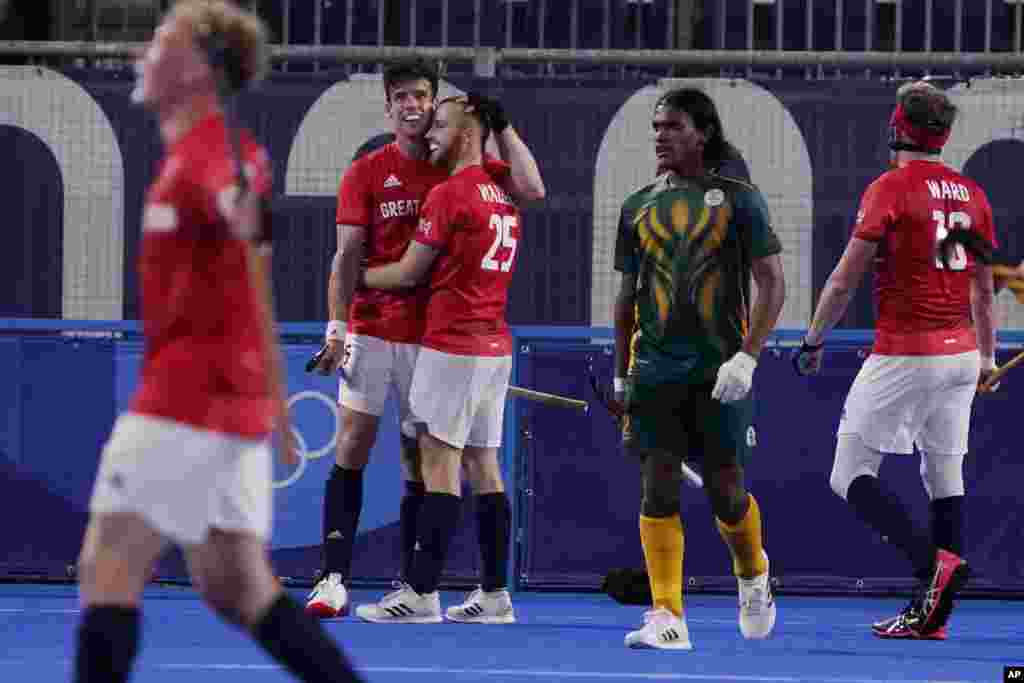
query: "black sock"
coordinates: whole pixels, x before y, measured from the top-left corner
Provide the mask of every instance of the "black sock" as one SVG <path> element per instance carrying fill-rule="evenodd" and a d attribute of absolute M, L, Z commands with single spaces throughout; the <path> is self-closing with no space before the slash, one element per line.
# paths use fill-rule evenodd
<path fill-rule="evenodd" d="M 140 640 L 140 610 L 135 607 L 109 606 L 93 606 L 85 610 L 78 628 L 74 683 L 125 683 L 129 678 Z"/>
<path fill-rule="evenodd" d="M 847 500 L 859 518 L 897 547 L 904 551 L 909 558 L 914 568 L 914 575 L 920 578 L 928 575 L 934 562 L 935 549 L 927 535 L 915 524 L 900 500 L 875 477 L 868 475 L 860 475 L 850 485 L 847 492 Z"/>
<path fill-rule="evenodd" d="M 259 621 L 252 628 L 253 637 L 267 653 L 305 683 L 353 683 L 361 680 L 355 673 L 347 659 L 338 646 L 330 639 L 317 621 L 305 614 L 299 605 L 282 592 Z"/>
<path fill-rule="evenodd" d="M 451 540 L 454 535 L 460 514 L 461 498 L 447 493 L 427 492 L 424 497 L 417 527 L 420 550 L 416 553 L 409 582 L 417 593 L 423 595 L 437 590 Z"/>
<path fill-rule="evenodd" d="M 932 538 L 933 542 L 936 547 L 945 549 L 957 555 L 962 557 L 964 553 L 964 495 L 933 500 L 930 505 Z"/>
<path fill-rule="evenodd" d="M 507 588 L 507 566 L 511 519 L 509 499 L 504 492 L 477 495 L 477 526 L 482 565 L 482 589 L 488 592 Z"/>
<path fill-rule="evenodd" d="M 411 574 L 417 536 L 417 523 L 426 490 L 424 483 L 413 481 L 405 481 L 406 492 L 401 501 L 400 508 L 400 533 L 401 577 L 403 581 L 408 581 Z"/>
<path fill-rule="evenodd" d="M 353 548 L 362 505 L 363 493 L 363 470 L 355 470 L 345 469 L 335 464 L 326 482 L 323 513 L 324 555 L 324 574 L 333 573 L 341 573 L 346 579 L 350 579 Z"/>

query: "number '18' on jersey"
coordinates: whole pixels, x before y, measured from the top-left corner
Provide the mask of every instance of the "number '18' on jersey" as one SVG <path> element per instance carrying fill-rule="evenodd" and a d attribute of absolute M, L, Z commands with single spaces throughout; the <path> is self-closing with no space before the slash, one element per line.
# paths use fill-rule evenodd
<path fill-rule="evenodd" d="M 954 228 L 974 230 L 991 243 L 995 244 L 991 207 L 985 194 L 976 182 L 939 162 L 920 160 L 889 171 L 874 181 L 865 192 L 857 215 L 854 237 L 878 243 L 874 288 L 877 311 L 875 353 L 893 355 L 946 355 L 976 349 L 976 340 L 971 319 L 970 290 L 975 267 L 974 259 L 959 246 L 950 250 L 948 266 L 939 258 L 938 243 Z"/>

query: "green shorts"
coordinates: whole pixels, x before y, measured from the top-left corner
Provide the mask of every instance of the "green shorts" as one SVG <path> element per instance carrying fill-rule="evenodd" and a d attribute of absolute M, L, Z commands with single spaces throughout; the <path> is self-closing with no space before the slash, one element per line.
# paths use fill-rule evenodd
<path fill-rule="evenodd" d="M 753 397 L 752 392 L 743 400 L 731 403 L 723 403 L 710 397 L 714 383 L 692 384 L 671 383 L 655 384 L 641 384 L 630 381 L 627 386 L 626 400 L 628 413 L 623 426 L 623 442 L 627 449 L 637 451 L 656 449 L 675 454 L 682 460 L 696 464 L 705 471 L 719 467 L 733 465 L 746 466 L 753 448 L 756 444 L 756 435 L 753 425 Z"/>

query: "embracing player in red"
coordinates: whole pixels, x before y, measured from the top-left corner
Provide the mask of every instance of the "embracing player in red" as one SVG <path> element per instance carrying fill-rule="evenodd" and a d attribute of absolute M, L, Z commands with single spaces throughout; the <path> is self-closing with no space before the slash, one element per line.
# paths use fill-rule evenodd
<path fill-rule="evenodd" d="M 442 620 L 438 591 L 440 576 L 461 509 L 461 469 L 465 467 L 481 505 L 488 498 L 506 500 L 497 451 L 501 444 L 503 413 L 511 372 L 511 337 L 504 314 L 520 237 L 520 213 L 515 203 L 483 165 L 482 151 L 490 128 L 489 117 L 465 98 L 450 98 L 439 103 L 427 138 L 431 162 L 447 171 L 449 178 L 430 192 L 423 206 L 417 232 L 400 262 L 366 270 L 364 286 L 387 290 L 408 288 L 427 282 L 426 322 L 410 390 L 411 424 L 418 435 L 426 493 L 417 524 L 419 546 L 406 584 L 376 604 L 359 606 L 357 615 L 368 621 L 400 623 L 434 623 Z M 465 602 L 446 611 L 450 620 L 483 623 L 509 623 L 516 620 L 507 588 L 506 564 L 509 541 L 507 506 L 489 505 L 495 519 L 482 519 L 489 533 L 481 533 L 482 584 Z"/>
<path fill-rule="evenodd" d="M 890 123 L 893 168 L 872 183 L 863 196 L 853 236 L 824 289 L 803 344 L 793 361 L 799 374 L 811 374 L 819 371 L 826 333 L 841 319 L 864 273 L 875 263 L 876 335 L 873 349 L 850 388 L 838 429 L 838 441 L 830 483 L 835 493 L 846 500 L 860 519 L 908 555 L 921 588 L 899 615 L 873 624 L 873 633 L 881 638 L 945 639 L 954 596 L 969 577 L 964 555 L 964 459 L 967 449 L 972 404 L 978 387 L 994 369 L 993 269 L 977 261 L 958 244 L 942 255 L 938 246 L 951 229 L 970 229 L 992 244 L 995 239 L 991 208 L 983 190 L 975 182 L 943 164 L 939 155 L 955 120 L 956 108 L 944 92 L 923 81 L 902 86 Z M 884 454 L 912 454 L 916 446 L 921 456 L 921 478 L 930 500 L 931 534 L 918 528 L 897 496 L 877 478 Z"/>
<path fill-rule="evenodd" d="M 399 422 L 409 424 L 409 392 L 424 325 L 426 288 L 412 288 L 390 291 L 355 288 L 363 259 L 372 267 L 398 262 L 415 232 L 427 193 L 449 176 L 446 169 L 429 162 L 424 135 L 431 124 L 439 82 L 436 67 L 423 59 L 389 65 L 383 76 L 386 113 L 393 126 L 395 140 L 355 160 L 343 176 L 338 193 L 337 246 L 328 286 L 330 315 L 324 348 L 317 356 L 316 367 L 324 375 L 340 370 L 339 397 L 341 420 L 335 464 L 326 480 L 323 511 L 323 564 L 321 576 L 308 600 L 307 611 L 325 619 L 345 615 L 350 607 L 345 583 L 351 578 L 353 549 L 363 501 L 363 470 L 368 463 L 389 394 L 396 399 Z M 535 160 L 497 101 L 472 93 L 468 96 L 475 108 L 488 113 L 497 150 L 507 164 L 484 154 L 482 164 L 517 201 L 541 199 L 545 192 Z M 402 578 L 407 577 L 417 535 L 416 520 L 426 492 L 420 471 L 418 441 L 408 426 L 399 436 L 405 489 L 400 506 L 399 522 Z M 479 525 L 488 534 L 492 524 L 503 525 L 509 503 L 503 494 L 478 497 Z"/>

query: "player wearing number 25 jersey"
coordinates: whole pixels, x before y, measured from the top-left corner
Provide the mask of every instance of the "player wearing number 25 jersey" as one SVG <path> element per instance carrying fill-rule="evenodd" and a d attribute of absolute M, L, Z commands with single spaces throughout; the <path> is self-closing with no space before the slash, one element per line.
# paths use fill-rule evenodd
<path fill-rule="evenodd" d="M 440 576 L 461 509 L 461 473 L 463 464 L 477 497 L 481 556 L 481 588 L 446 613 L 449 620 L 482 623 L 509 623 L 516 620 L 507 588 L 507 553 L 511 521 L 496 449 L 500 446 L 504 406 L 511 373 L 511 341 L 505 311 L 520 236 L 519 209 L 483 164 L 483 145 L 497 119 L 471 98 L 450 98 L 439 103 L 427 139 L 431 162 L 449 172 L 448 179 L 430 191 L 421 209 L 418 228 L 400 262 L 367 269 L 363 280 L 367 288 L 400 289 L 427 283 L 426 320 L 410 388 L 410 407 L 419 442 L 426 494 L 416 522 L 419 545 L 406 585 L 375 604 L 359 606 L 357 616 L 370 622 L 435 623 L 442 620 L 438 591 Z"/>
<path fill-rule="evenodd" d="M 871 184 L 863 197 L 853 236 L 824 289 L 802 347 L 795 357 L 798 372 L 809 374 L 819 370 L 824 334 L 841 318 L 863 274 L 874 261 L 877 326 L 873 351 L 853 382 L 840 419 L 835 458 L 829 482 L 834 492 L 849 503 L 856 515 L 907 555 L 921 588 L 903 612 L 873 625 L 873 633 L 882 638 L 945 639 L 954 595 L 967 579 L 967 566 L 963 558 L 963 461 L 967 450 L 971 408 L 979 381 L 994 367 L 993 277 L 991 267 L 976 262 L 959 245 L 940 254 L 939 244 L 952 229 L 974 230 L 987 241 L 994 241 L 991 207 L 979 185 L 943 164 L 939 155 L 951 132 L 957 110 L 945 93 L 922 81 L 901 87 L 890 123 L 894 168 Z M 915 448 L 921 453 L 921 477 L 931 503 L 931 534 L 917 526 L 896 496 L 877 477 L 885 453 L 912 454 Z"/>
<path fill-rule="evenodd" d="M 481 166 L 472 166 L 456 174 L 429 194 L 424 207 L 419 227 L 413 240 L 439 250 L 430 281 L 426 312 L 426 327 L 421 342 L 422 347 L 454 354 L 480 356 L 505 356 L 511 354 L 511 339 L 505 313 L 519 235 L 519 211 L 505 192 Z"/>

